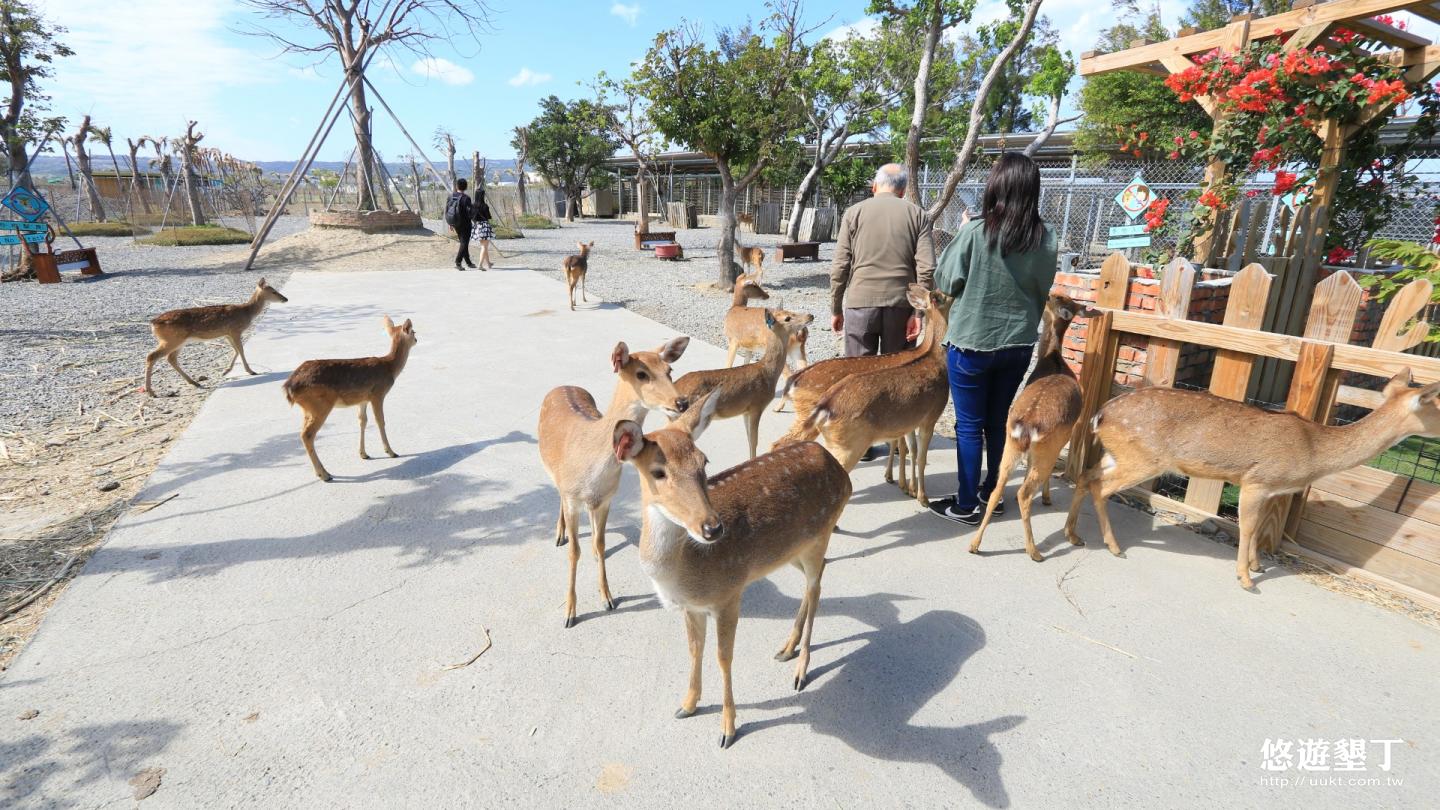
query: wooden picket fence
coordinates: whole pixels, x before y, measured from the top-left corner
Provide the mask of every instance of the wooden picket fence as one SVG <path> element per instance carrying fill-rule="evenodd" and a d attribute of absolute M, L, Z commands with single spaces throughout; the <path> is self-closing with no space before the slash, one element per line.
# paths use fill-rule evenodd
<path fill-rule="evenodd" d="M 1304 417 L 1325 422 L 1339 402 L 1371 409 L 1381 400 L 1378 392 L 1340 385 L 1346 372 L 1388 378 L 1408 367 L 1417 383 L 1440 382 L 1440 358 L 1401 353 L 1419 344 L 1430 327 L 1422 316 L 1433 292 L 1429 281 L 1415 280 L 1392 299 L 1372 346 L 1349 345 L 1363 290 L 1348 273 L 1338 272 L 1315 286 L 1302 333 L 1298 336 L 1262 331 L 1268 310 L 1273 313 L 1272 276 L 1255 262 L 1234 276 L 1222 324 L 1186 321 L 1196 270 L 1183 259 L 1173 261 L 1162 271 L 1160 303 L 1153 314 L 1123 310 L 1132 269 L 1122 254 L 1113 254 L 1102 265 L 1096 315 L 1089 323 L 1082 372 L 1083 412 L 1071 444 L 1068 467 L 1072 481 L 1096 459 L 1097 449 L 1090 425 L 1092 416 L 1114 393 L 1114 370 L 1122 336 L 1138 336 L 1149 341 L 1144 376 L 1146 385 L 1173 386 L 1183 344 L 1206 346 L 1217 350 L 1208 390 L 1218 396 L 1243 402 L 1261 362 L 1287 363 L 1290 372 L 1286 407 Z M 1260 548 L 1272 551 L 1285 541 L 1286 548 L 1339 571 L 1382 583 L 1428 605 L 1440 606 L 1440 486 L 1364 466 L 1324 479 L 1302 495 L 1274 499 L 1260 524 Z M 1158 508 L 1196 519 L 1217 519 L 1224 482 L 1191 478 L 1182 501 L 1142 489 L 1128 492 Z"/>

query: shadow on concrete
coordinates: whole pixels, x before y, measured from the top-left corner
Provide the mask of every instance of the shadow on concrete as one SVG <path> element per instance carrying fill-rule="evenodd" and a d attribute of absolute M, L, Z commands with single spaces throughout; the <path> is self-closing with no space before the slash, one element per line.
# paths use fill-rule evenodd
<path fill-rule="evenodd" d="M 178 736 L 183 726 L 167 721 L 139 721 L 84 726 L 65 732 L 63 739 L 36 733 L 0 742 L 0 807 L 45 806 L 80 806 L 82 794 L 93 796 L 93 792 L 80 793 L 77 789 L 103 782 L 128 780 L 144 768 L 163 765 L 158 758 Z M 52 804 L 41 802 L 40 796 L 46 796 Z M 61 796 L 67 796 L 72 801 L 62 802 Z"/>

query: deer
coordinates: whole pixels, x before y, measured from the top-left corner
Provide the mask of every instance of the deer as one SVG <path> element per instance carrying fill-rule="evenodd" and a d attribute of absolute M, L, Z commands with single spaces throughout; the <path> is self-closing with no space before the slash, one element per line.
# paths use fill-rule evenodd
<path fill-rule="evenodd" d="M 1233 482 L 1239 485 L 1239 544 L 1235 574 L 1242 588 L 1256 593 L 1250 572 L 1261 572 L 1256 535 L 1267 503 L 1276 496 L 1299 492 L 1322 477 L 1363 464 L 1408 436 L 1440 437 L 1440 382 L 1414 388 L 1410 369 L 1405 369 L 1390 379 L 1384 388 L 1382 403 L 1362 419 L 1344 426 L 1331 426 L 1310 421 L 1292 412 L 1270 411 L 1203 392 L 1162 388 L 1145 388 L 1118 396 L 1105 405 L 1094 419 L 1095 432 L 1105 451 L 1099 463 L 1080 476 L 1064 529 L 1071 544 L 1084 545 L 1075 528 L 1083 494 L 1090 494 L 1108 550 L 1117 557 L 1125 556 L 1116 541 L 1106 510 L 1108 497 L 1168 472 Z"/>
<path fill-rule="evenodd" d="M 541 460 L 559 495 L 560 505 L 556 528 L 556 546 L 569 545 L 569 575 L 564 625 L 568 629 L 575 625 L 577 572 L 580 555 L 579 536 L 580 508 L 588 510 L 593 550 L 599 566 L 598 579 L 600 594 L 607 612 L 616 606 L 609 588 L 605 564 L 606 524 L 611 502 L 618 490 L 623 464 L 612 452 L 613 428 L 622 419 L 642 426 L 647 412 L 660 409 L 675 417 L 686 410 L 690 401 L 679 393 L 671 377 L 671 365 L 681 358 L 690 340 L 682 335 L 668 341 L 653 352 L 631 352 L 624 342 L 617 343 L 610 356 L 612 369 L 619 379 L 606 413 L 600 413 L 590 392 L 576 386 L 561 386 L 550 391 L 542 401 L 537 434 Z"/>
<path fill-rule="evenodd" d="M 290 405 L 299 405 L 303 412 L 301 440 L 317 477 L 323 482 L 331 482 L 333 478 L 320 461 L 314 446 L 314 439 L 335 406 L 349 407 L 359 405 L 359 457 L 369 461 L 365 446 L 367 423 L 367 407 L 373 411 L 384 451 L 391 458 L 397 457 L 388 440 L 384 410 L 384 400 L 407 363 L 411 349 L 419 342 L 411 321 L 407 319 L 397 327 L 387 314 L 382 323 L 392 344 L 389 353 L 382 356 L 347 359 L 325 359 L 304 361 L 294 370 L 282 386 L 285 396 Z"/>
<path fill-rule="evenodd" d="M 694 401 L 708 392 L 715 391 L 716 412 L 721 419 L 744 416 L 750 457 L 756 457 L 760 419 L 774 396 L 778 379 L 785 366 L 791 338 L 813 321 L 813 315 L 792 313 L 784 310 L 763 309 L 758 311 L 762 314 L 768 340 L 765 354 L 759 361 L 741 366 L 689 372 L 676 381 L 677 391 Z"/>
<path fill-rule="evenodd" d="M 1006 424 L 1006 439 L 997 482 L 981 522 L 969 547 L 970 553 L 979 554 L 982 537 L 1000 503 L 1005 484 L 1014 468 L 1022 458 L 1026 459 L 1026 474 L 1018 493 L 1019 511 L 1025 534 L 1026 554 L 1037 563 L 1045 559 L 1036 549 L 1030 521 L 1031 501 L 1038 488 L 1044 505 L 1051 505 L 1051 476 L 1060 453 L 1068 443 L 1082 408 L 1081 390 L 1077 378 L 1061 354 L 1064 336 L 1080 309 L 1075 301 L 1065 295 L 1051 294 L 1047 300 L 1042 317 L 1042 333 L 1036 352 L 1037 359 L 1025 385 L 1010 407 Z"/>
<path fill-rule="evenodd" d="M 155 397 L 151 383 L 153 368 L 157 360 L 164 357 L 187 383 L 195 387 L 202 387 L 182 369 L 178 361 L 177 353 L 184 344 L 193 340 L 207 340 L 222 337 L 227 338 L 235 352 L 221 376 L 227 375 L 233 367 L 236 357 L 240 360 L 245 371 L 252 376 L 256 374 L 249 366 L 243 350 L 242 336 L 271 302 L 286 303 L 289 299 L 261 278 L 247 303 L 174 309 L 160 314 L 151 321 L 151 328 L 158 345 L 146 357 L 144 381 L 141 392 Z"/>
<path fill-rule="evenodd" d="M 769 338 L 769 329 L 764 325 L 763 309 L 748 306 L 749 300 L 768 300 L 770 296 L 750 274 L 745 274 L 737 279 L 732 297 L 732 305 L 725 315 L 724 327 L 728 348 L 727 367 L 733 367 L 735 358 L 741 350 L 751 355 L 763 353 Z M 786 363 L 780 379 L 787 380 L 808 366 L 807 347 L 809 332 L 807 327 L 792 333 L 787 342 Z"/>
<path fill-rule="evenodd" d="M 743 267 L 752 268 L 748 273 L 758 285 L 762 276 L 765 253 L 764 248 L 759 246 L 748 246 L 736 245 L 736 251 L 737 257 Z"/>
<path fill-rule="evenodd" d="M 634 466 L 640 478 L 643 518 L 639 552 L 641 564 L 663 606 L 683 611 L 691 663 L 689 683 L 676 718 L 694 716 L 701 693 L 701 669 L 708 618 L 714 616 L 723 692 L 721 749 L 730 747 L 736 736 L 736 712 L 731 683 L 731 667 L 742 596 L 747 586 L 789 563 L 802 571 L 807 585 L 791 630 L 774 659 L 781 661 L 797 659 L 792 686 L 798 691 L 806 687 L 812 635 L 828 543 L 852 490 L 848 474 L 825 449 L 810 441 L 791 444 L 706 479 L 706 458 L 695 443 L 714 415 L 719 396 L 712 392 L 663 429 L 644 435 L 636 422 L 623 420 L 614 427 L 614 454 Z"/>
<path fill-rule="evenodd" d="M 562 264 L 569 294 L 569 307 L 571 311 L 575 311 L 574 297 L 576 286 L 580 287 L 583 302 L 589 303 L 586 294 L 585 282 L 588 269 L 588 258 L 590 250 L 594 245 L 594 240 L 587 243 L 583 242 L 577 242 L 578 254 L 564 257 Z"/>
<path fill-rule="evenodd" d="M 926 339 L 926 353 L 910 353 L 906 363 L 851 375 L 831 386 L 801 425 L 800 439 L 805 440 L 818 434 L 846 471 L 852 470 L 866 450 L 878 441 L 893 441 L 899 446 L 899 488 L 928 507 L 924 478 L 929 443 L 936 423 L 949 399 L 949 379 L 941 341 Z M 924 312 L 934 336 L 945 334 L 950 297 L 913 283 L 907 291 L 907 299 L 917 311 Z M 906 441 L 913 431 L 915 445 L 913 483 L 906 485 Z"/>

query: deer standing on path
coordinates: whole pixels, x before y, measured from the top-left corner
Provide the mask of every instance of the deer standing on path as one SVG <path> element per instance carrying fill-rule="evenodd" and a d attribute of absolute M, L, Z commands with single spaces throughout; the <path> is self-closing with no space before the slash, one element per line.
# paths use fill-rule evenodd
<path fill-rule="evenodd" d="M 806 588 L 791 631 L 775 658 L 784 662 L 798 656 L 793 683 L 797 691 L 806 685 L 813 627 L 830 536 L 851 494 L 850 478 L 828 452 L 811 442 L 792 444 L 706 479 L 704 454 L 693 444 L 713 416 L 717 395 L 711 394 L 665 428 L 646 435 L 634 421 L 621 421 L 614 429 L 614 454 L 634 465 L 640 477 L 644 517 L 640 543 L 640 561 L 664 606 L 683 610 L 691 662 L 689 685 L 676 717 L 693 716 L 701 695 L 701 668 L 708 617 L 714 616 L 717 630 L 717 654 L 723 685 L 721 748 L 727 748 L 737 736 L 731 670 L 742 595 L 748 585 L 789 563 L 805 574 Z"/>
<path fill-rule="evenodd" d="M 243 350 L 242 335 L 271 302 L 288 302 L 287 298 L 261 278 L 257 283 L 255 291 L 246 303 L 175 309 L 161 314 L 151 321 L 151 328 L 157 340 L 157 347 L 147 355 L 142 392 L 154 397 L 151 379 L 155 362 L 164 357 L 185 381 L 196 388 L 201 386 L 179 366 L 177 353 L 186 342 L 193 340 L 206 340 L 223 337 L 228 339 L 235 353 L 221 376 L 228 374 L 237 357 L 248 374 L 257 374 L 249 366 Z"/>
<path fill-rule="evenodd" d="M 764 309 L 749 307 L 750 300 L 767 300 L 771 297 L 751 274 L 743 274 L 735 282 L 732 297 L 732 304 L 725 314 L 723 327 L 728 346 L 727 368 L 733 367 L 736 354 L 742 350 L 752 352 L 763 349 L 768 339 L 769 330 L 764 325 Z"/>
<path fill-rule="evenodd" d="M 364 448 L 367 423 L 367 407 L 372 408 L 385 453 L 392 458 L 398 457 L 388 441 L 383 401 L 407 363 L 409 353 L 418 340 L 409 318 L 397 327 L 387 314 L 382 321 L 391 341 L 391 351 L 383 356 L 348 359 L 305 360 L 282 385 L 287 401 L 302 408 L 304 415 L 301 438 L 316 475 L 325 483 L 334 480 L 317 457 L 313 440 L 335 406 L 359 406 L 360 439 L 359 454 L 361 459 L 370 459 Z"/>
<path fill-rule="evenodd" d="M 1037 361 L 1024 387 L 1014 401 L 1007 415 L 1006 438 L 997 481 L 981 522 L 969 547 L 971 553 L 978 554 L 983 535 L 999 504 L 1011 472 L 1022 457 L 1026 458 L 1026 475 L 1017 495 L 1027 554 L 1037 563 L 1045 558 L 1036 550 L 1030 519 L 1033 496 L 1038 488 L 1044 505 L 1051 505 L 1050 485 L 1055 463 L 1070 438 L 1082 408 L 1081 390 L 1075 375 L 1061 355 L 1064 336 L 1080 309 L 1077 303 L 1064 295 L 1050 294 L 1042 316 L 1042 334 L 1037 350 Z"/>
<path fill-rule="evenodd" d="M 580 286 L 582 301 L 588 303 L 585 288 L 585 281 L 588 270 L 588 257 L 590 250 L 594 245 L 593 240 L 588 243 L 578 242 L 579 254 L 567 256 L 563 259 L 562 264 L 569 294 L 569 307 L 571 311 L 575 311 L 574 297 L 576 286 Z"/>
<path fill-rule="evenodd" d="M 618 489 L 623 462 L 613 454 L 614 425 L 623 419 L 641 425 L 648 410 L 664 410 L 673 417 L 686 410 L 688 403 L 671 380 L 671 364 L 679 360 L 688 345 L 689 337 L 675 337 L 653 352 L 630 352 L 624 341 L 617 344 L 611 355 L 612 369 L 619 379 L 611 401 L 603 416 L 596 407 L 594 399 L 583 387 L 561 385 L 548 393 L 542 403 L 537 434 L 541 461 L 560 495 L 560 506 L 556 529 L 556 546 L 569 542 L 569 576 L 564 627 L 574 626 L 576 606 L 575 584 L 580 553 L 578 534 L 581 507 L 589 512 L 593 550 L 599 566 L 599 588 L 606 610 L 614 610 L 605 567 L 605 533 L 610 503 Z"/>
<path fill-rule="evenodd" d="M 1250 571 L 1260 571 L 1255 525 L 1267 501 L 1276 496 L 1300 491 L 1319 478 L 1366 463 L 1408 435 L 1440 436 L 1440 382 L 1413 389 L 1408 368 L 1386 383 L 1383 403 L 1364 418 L 1345 426 L 1327 426 L 1305 419 L 1292 412 L 1272 412 L 1203 392 L 1150 387 L 1115 397 L 1095 417 L 1096 435 L 1106 450 L 1098 466 L 1088 469 L 1077 486 L 1064 529 L 1071 543 L 1083 545 L 1074 527 L 1086 491 L 1094 502 L 1105 543 L 1113 555 L 1123 557 L 1110 524 L 1106 506 L 1108 497 L 1168 472 L 1234 482 L 1240 487 L 1237 578 L 1244 589 L 1254 590 Z"/>
<path fill-rule="evenodd" d="M 750 458 L 756 458 L 759 422 L 767 407 L 774 397 L 777 381 L 786 364 L 787 348 L 793 336 L 813 322 L 813 315 L 794 313 L 780 310 L 760 309 L 767 336 L 766 353 L 759 361 L 738 367 L 689 372 L 676 381 L 677 390 L 694 402 L 709 392 L 716 391 L 716 413 L 721 419 L 744 415 Z"/>

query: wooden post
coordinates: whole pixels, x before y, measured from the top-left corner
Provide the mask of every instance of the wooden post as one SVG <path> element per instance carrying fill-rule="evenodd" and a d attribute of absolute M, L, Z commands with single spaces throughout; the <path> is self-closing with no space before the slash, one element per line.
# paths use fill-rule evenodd
<path fill-rule="evenodd" d="M 1183 258 L 1176 257 L 1163 269 L 1161 280 L 1161 292 L 1155 315 L 1176 320 L 1187 320 L 1196 272 L 1194 267 Z M 1147 349 L 1144 379 L 1149 386 L 1173 387 L 1183 346 L 1179 341 L 1164 338 L 1150 337 Z"/>
<path fill-rule="evenodd" d="M 1216 246 L 1220 214 L 1217 210 L 1210 230 L 1196 237 L 1192 257 L 1193 263 L 1202 269 L 1210 265 Z M 1226 53 L 1238 53 L 1249 40 L 1249 15 L 1236 17 L 1225 29 L 1224 41 L 1219 49 Z M 1204 177 L 1205 186 L 1211 187 L 1223 182 L 1226 175 L 1226 168 L 1223 161 L 1216 159 L 1207 164 Z M 1207 99 L 1201 103 L 1213 117 L 1212 138 L 1225 126 L 1224 116 L 1215 114 L 1215 105 Z M 1167 68 L 1174 72 L 1178 64 L 1167 63 Z M 1188 58 L 1183 60 L 1187 66 L 1191 62 Z"/>
<path fill-rule="evenodd" d="M 1066 475 L 1074 482 L 1090 465 L 1093 454 L 1093 434 L 1090 424 L 1092 417 L 1110 399 L 1119 337 L 1111 328 L 1112 316 L 1108 310 L 1123 310 L 1128 295 L 1131 267 L 1122 253 L 1111 253 L 1102 266 L 1095 305 L 1101 312 L 1090 320 L 1087 328 L 1085 353 L 1081 372 L 1082 410 L 1071 439 Z"/>
<path fill-rule="evenodd" d="M 1227 327 L 1251 329 L 1261 328 L 1272 279 L 1259 264 L 1251 264 L 1233 278 L 1223 323 Z M 1209 389 L 1212 394 L 1236 401 L 1243 401 L 1246 397 L 1250 378 L 1257 361 L 1256 356 L 1229 349 L 1220 349 L 1217 353 Z M 1188 483 L 1184 501 L 1188 505 L 1209 513 L 1215 513 L 1219 507 L 1225 482 L 1213 479 L 1192 479 Z"/>

